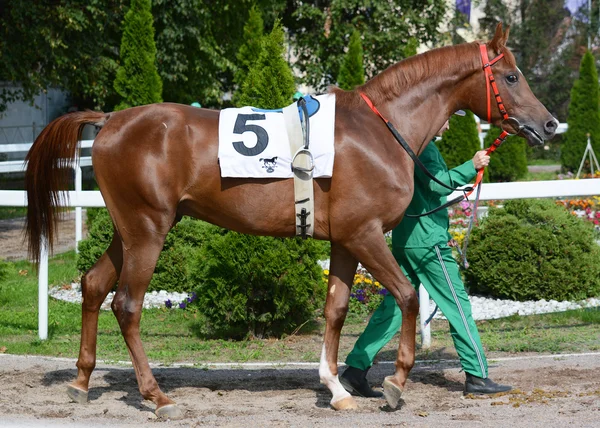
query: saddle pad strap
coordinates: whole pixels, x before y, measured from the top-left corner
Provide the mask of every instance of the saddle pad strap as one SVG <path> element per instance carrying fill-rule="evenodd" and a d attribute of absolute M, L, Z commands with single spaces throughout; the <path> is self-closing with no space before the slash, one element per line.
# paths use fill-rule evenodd
<path fill-rule="evenodd" d="M 301 219 L 300 215 L 304 207 L 307 215 L 306 220 L 305 235 L 312 237 L 314 230 L 314 199 L 313 176 L 313 169 L 312 158 L 307 150 L 298 151 L 304 148 L 302 128 L 296 103 L 282 109 L 290 144 L 290 152 L 294 157 L 292 163 L 292 170 L 294 174 L 295 219 L 296 225 L 296 235 L 302 235 Z"/>

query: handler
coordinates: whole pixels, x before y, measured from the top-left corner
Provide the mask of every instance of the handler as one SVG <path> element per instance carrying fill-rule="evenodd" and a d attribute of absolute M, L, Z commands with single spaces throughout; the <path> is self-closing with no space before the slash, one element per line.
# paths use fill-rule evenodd
<path fill-rule="evenodd" d="M 500 385 L 488 378 L 488 367 L 476 325 L 472 316 L 471 306 L 461 278 L 458 265 L 453 256 L 450 244 L 448 209 L 442 209 L 432 214 L 415 218 L 405 217 L 392 233 L 392 251 L 398 263 L 415 288 L 422 284 L 449 322 L 452 338 L 466 376 L 465 393 L 490 394 L 512 390 L 512 386 Z M 358 339 L 346 360 L 348 367 L 339 378 L 347 392 L 364 397 L 382 397 L 382 392 L 371 389 L 365 377 L 377 354 L 399 330 L 402 320 L 402 314 L 393 296 L 389 292 L 371 318 L 365 330 Z M 472 159 L 449 171 L 436 144 L 432 140 L 419 157 L 428 170 L 439 180 L 452 187 L 467 185 L 476 175 L 477 170 L 490 164 L 485 150 L 478 151 Z M 446 203 L 446 197 L 452 192 L 427 177 L 420 168 L 415 168 L 414 194 L 405 214 L 419 215 Z M 450 127 L 448 120 L 437 133 L 438 137 Z M 458 115 L 466 114 L 459 110 Z"/>

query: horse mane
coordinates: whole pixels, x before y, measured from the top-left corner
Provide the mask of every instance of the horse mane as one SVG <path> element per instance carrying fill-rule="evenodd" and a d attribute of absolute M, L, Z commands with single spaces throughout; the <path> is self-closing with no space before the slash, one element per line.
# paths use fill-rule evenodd
<path fill-rule="evenodd" d="M 404 59 L 389 67 L 364 84 L 350 91 L 346 91 L 334 86 L 329 87 L 328 92 L 336 95 L 336 102 L 340 105 L 352 108 L 356 108 L 362 101 L 359 95 L 360 91 L 366 93 L 376 105 L 392 100 L 424 80 L 439 78 L 443 75 L 457 75 L 466 67 L 464 58 L 471 58 L 474 64 L 468 64 L 469 67 L 480 67 L 481 61 L 479 54 L 479 42 L 474 42 L 438 48 Z M 508 48 L 504 48 L 505 58 L 511 66 L 516 67 L 515 58 Z"/>

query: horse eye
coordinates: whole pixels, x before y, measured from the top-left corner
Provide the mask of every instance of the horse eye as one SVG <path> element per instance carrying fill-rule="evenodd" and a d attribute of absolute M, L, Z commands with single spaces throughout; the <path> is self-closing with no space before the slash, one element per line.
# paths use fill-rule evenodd
<path fill-rule="evenodd" d="M 505 77 L 508 82 L 509 83 L 513 84 L 517 82 L 518 80 L 518 76 L 514 74 L 512 74 Z"/>

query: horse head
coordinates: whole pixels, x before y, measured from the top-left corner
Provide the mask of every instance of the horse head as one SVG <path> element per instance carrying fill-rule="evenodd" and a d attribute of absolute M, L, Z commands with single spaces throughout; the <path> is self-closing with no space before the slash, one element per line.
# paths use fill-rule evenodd
<path fill-rule="evenodd" d="M 509 26 L 504 31 L 501 22 L 496 27 L 495 35 L 492 40 L 480 46 L 482 61 L 480 66 L 484 69 L 485 81 L 481 76 L 481 72 L 475 73 L 470 77 L 471 84 L 465 86 L 467 92 L 460 97 L 464 100 L 469 100 L 471 110 L 480 117 L 487 120 L 511 134 L 516 134 L 525 138 L 531 146 L 542 145 L 544 140 L 550 139 L 554 136 L 558 126 L 558 122 L 535 96 L 532 92 L 524 76 L 517 66 L 514 55 L 506 45 L 509 34 Z"/>

